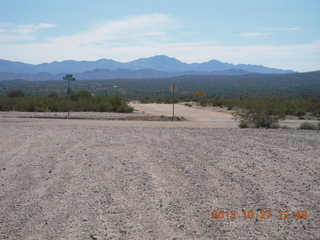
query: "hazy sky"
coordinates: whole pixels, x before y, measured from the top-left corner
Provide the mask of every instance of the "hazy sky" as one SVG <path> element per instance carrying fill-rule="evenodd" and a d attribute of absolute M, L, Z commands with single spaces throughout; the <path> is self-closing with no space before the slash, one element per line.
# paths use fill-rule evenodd
<path fill-rule="evenodd" d="M 148 57 L 161 54 L 170 56 L 189 63 L 194 62 L 203 62 L 213 59 L 233 63 L 258 64 L 272 67 L 302 71 L 320 70 L 320 0 L 138 0 L 0 0 L 0 59 L 37 63 L 65 60 L 69 59 L 80 60 L 96 60 L 102 58 L 107 58 L 125 62 L 143 57 Z"/>

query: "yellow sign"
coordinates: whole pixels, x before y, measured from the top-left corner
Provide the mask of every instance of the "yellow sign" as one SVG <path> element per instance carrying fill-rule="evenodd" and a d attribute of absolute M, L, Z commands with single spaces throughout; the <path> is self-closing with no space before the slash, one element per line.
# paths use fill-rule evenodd
<path fill-rule="evenodd" d="M 204 95 L 204 91 L 198 91 L 194 93 L 197 95 Z"/>

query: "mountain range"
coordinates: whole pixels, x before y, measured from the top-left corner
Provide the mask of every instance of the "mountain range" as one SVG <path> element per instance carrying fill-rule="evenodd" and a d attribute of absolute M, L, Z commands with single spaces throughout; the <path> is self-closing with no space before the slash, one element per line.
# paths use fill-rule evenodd
<path fill-rule="evenodd" d="M 172 77 L 186 75 L 240 75 L 253 73 L 266 74 L 280 74 L 293 73 L 295 71 L 270 68 L 259 65 L 234 64 L 221 62 L 217 60 L 212 60 L 202 63 L 194 63 L 188 64 L 177 59 L 162 55 L 158 55 L 150 58 L 143 58 L 128 62 L 123 63 L 109 59 L 102 59 L 95 61 L 80 61 L 68 60 L 60 62 L 55 61 L 50 63 L 44 63 L 35 65 L 19 62 L 14 62 L 0 59 L 0 80 L 12 80 L 16 79 L 31 80 L 61 80 L 66 73 L 72 73 L 79 80 L 88 80 L 109 79 L 122 78 L 126 79 L 141 78 L 153 78 Z"/>

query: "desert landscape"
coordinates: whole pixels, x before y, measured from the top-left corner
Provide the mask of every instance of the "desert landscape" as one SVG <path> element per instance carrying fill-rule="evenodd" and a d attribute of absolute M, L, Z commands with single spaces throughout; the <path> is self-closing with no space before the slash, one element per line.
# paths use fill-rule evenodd
<path fill-rule="evenodd" d="M 86 120 L 83 113 L 70 113 L 75 119 L 56 119 L 54 115 L 39 117 L 40 113 L 23 113 L 9 112 L 0 114 L 0 179 L 0 239 L 94 239 L 162 239 L 306 239 L 319 239 L 320 172 L 320 136 L 318 131 L 290 129 L 239 129 L 227 111 L 176 105 L 176 115 L 185 117 L 185 121 L 172 121 L 104 120 L 108 113 L 88 113 Z M 132 103 L 136 109 L 134 116 L 170 115 L 172 105 L 159 105 Z M 237 217 L 216 216 L 213 211 L 233 212 Z M 245 215 L 244 211 L 253 211 L 252 215 Z M 267 211 L 272 214 L 268 217 L 262 217 Z M 289 213 L 280 217 L 280 211 Z M 307 213 L 302 218 L 298 213 Z M 103 116 L 96 120 L 99 114 Z"/>
<path fill-rule="evenodd" d="M 320 1 L 290 0 L 231 1 L 208 0 L 195 1 L 169 0 L 104 1 L 100 0 L 61 1 L 43 0 L 12 0 L 1 2 L 0 15 L 0 240 L 320 240 L 320 38 L 319 17 Z"/>

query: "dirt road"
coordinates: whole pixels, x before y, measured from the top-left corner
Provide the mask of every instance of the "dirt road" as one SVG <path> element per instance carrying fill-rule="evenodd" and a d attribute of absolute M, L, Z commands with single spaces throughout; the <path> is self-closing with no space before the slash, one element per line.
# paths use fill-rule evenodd
<path fill-rule="evenodd" d="M 20 240 L 43 239 L 49 240 L 64 239 L 90 240 L 95 239 L 180 239 L 320 239 L 319 223 L 320 187 L 320 135 L 316 131 L 208 128 L 182 127 L 175 122 L 151 122 L 73 120 L 0 118 L 0 239 Z M 229 218 L 237 212 L 237 219 L 211 219 L 213 210 L 229 211 Z M 305 220 L 295 216 L 301 210 L 307 211 L 309 215 Z M 280 220 L 280 211 L 290 211 L 287 219 Z M 270 218 L 263 216 L 264 211 L 272 211 Z M 243 211 L 253 211 L 244 219 Z"/>
<path fill-rule="evenodd" d="M 232 121 L 233 122 L 231 113 L 219 111 L 215 110 L 215 111 L 209 109 L 201 108 L 190 107 L 180 104 L 175 104 L 175 115 L 180 116 L 186 117 L 185 118 L 190 121 L 198 121 L 207 122 L 211 121 L 222 122 L 228 122 Z M 165 115 L 172 116 L 172 104 L 148 104 L 130 103 L 134 108 L 149 114 L 160 115 Z"/>
<path fill-rule="evenodd" d="M 220 110 L 220 112 L 218 108 L 211 109 L 207 108 L 195 107 L 189 107 L 182 104 L 175 104 L 175 116 L 179 116 L 184 117 L 188 121 L 200 124 L 204 124 L 205 126 L 226 127 L 230 128 L 237 127 L 237 123 L 232 119 L 231 113 L 224 111 Z M 158 115 L 172 116 L 172 104 L 153 104 L 155 103 L 150 104 L 130 103 L 131 107 L 132 106 L 140 112 L 143 112 L 149 114 Z"/>

